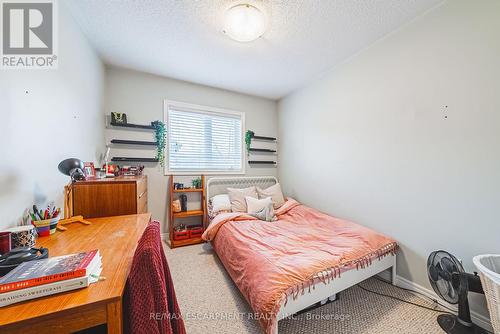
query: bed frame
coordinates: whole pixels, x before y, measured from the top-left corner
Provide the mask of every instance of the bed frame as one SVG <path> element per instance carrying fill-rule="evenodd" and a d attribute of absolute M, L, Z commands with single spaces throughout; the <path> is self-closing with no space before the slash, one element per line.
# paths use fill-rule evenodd
<path fill-rule="evenodd" d="M 363 268 L 349 270 L 342 272 L 341 276 L 334 279 L 326 283 L 317 283 L 312 291 L 300 295 L 295 299 L 289 298 L 287 302 L 282 303 L 277 315 L 275 333 L 278 334 L 278 321 L 290 316 L 317 303 L 324 303 L 329 300 L 332 301 L 336 299 L 336 294 L 386 270 L 391 269 L 392 279 L 392 284 L 395 285 L 396 269 L 396 256 L 389 255 L 378 260 L 374 260 L 370 266 Z M 263 176 L 261 177 L 217 177 L 209 179 L 207 183 L 207 205 L 209 199 L 216 195 L 227 193 L 227 188 L 243 188 L 251 186 L 258 186 L 262 188 L 266 188 L 275 184 L 279 181 L 273 176 Z"/>

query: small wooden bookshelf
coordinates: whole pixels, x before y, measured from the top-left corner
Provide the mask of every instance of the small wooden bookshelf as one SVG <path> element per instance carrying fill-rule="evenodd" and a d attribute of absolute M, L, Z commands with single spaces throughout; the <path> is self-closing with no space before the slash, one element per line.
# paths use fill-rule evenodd
<path fill-rule="evenodd" d="M 169 222 L 169 227 L 170 247 L 173 248 L 197 244 L 204 242 L 201 237 L 200 233 L 205 229 L 207 213 L 206 208 L 205 179 L 204 175 L 201 175 L 201 188 L 174 189 L 174 181 L 175 175 L 171 175 L 169 179 Z M 179 198 L 178 195 L 184 193 L 200 193 L 201 208 L 197 210 L 192 210 L 177 212 L 173 212 L 173 201 Z M 191 236 L 190 234 L 195 231 L 188 229 L 186 232 L 187 236 L 183 236 L 183 239 L 177 239 L 175 227 L 178 219 L 188 218 L 191 217 L 200 217 L 201 229 L 196 229 L 196 234 Z M 179 232 L 183 233 L 184 231 Z"/>

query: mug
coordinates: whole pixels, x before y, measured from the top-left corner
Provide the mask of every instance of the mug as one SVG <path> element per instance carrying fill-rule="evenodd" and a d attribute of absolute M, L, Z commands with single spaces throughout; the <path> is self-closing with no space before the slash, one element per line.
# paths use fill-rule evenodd
<path fill-rule="evenodd" d="M 23 226 L 19 226 L 8 229 L 11 234 L 12 249 L 17 248 L 27 248 L 25 247 L 31 248 L 35 246 L 35 228 L 31 225 L 25 225 Z"/>
<path fill-rule="evenodd" d="M 6 253 L 10 252 L 11 248 L 11 232 L 4 231 L 6 232 L 0 232 L 0 255 L 6 254 Z"/>

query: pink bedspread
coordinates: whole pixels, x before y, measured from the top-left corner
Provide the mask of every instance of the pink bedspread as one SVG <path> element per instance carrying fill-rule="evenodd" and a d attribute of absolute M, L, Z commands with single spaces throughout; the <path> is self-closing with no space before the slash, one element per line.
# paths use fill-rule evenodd
<path fill-rule="evenodd" d="M 243 213 L 225 213 L 217 215 L 203 235 L 204 240 L 211 240 L 214 248 L 228 272 L 257 315 L 266 334 L 273 334 L 275 327 L 277 313 L 281 303 L 289 298 L 295 298 L 315 284 L 333 279 L 339 276 L 343 270 L 368 266 L 374 258 L 380 258 L 389 254 L 394 255 L 398 244 L 392 239 L 357 224 L 327 215 L 289 199 L 276 213 L 279 220 L 272 222 L 261 221 Z"/>

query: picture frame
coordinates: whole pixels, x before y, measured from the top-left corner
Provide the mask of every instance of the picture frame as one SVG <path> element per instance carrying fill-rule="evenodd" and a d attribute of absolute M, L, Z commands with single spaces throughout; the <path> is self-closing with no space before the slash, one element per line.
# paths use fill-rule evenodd
<path fill-rule="evenodd" d="M 83 171 L 86 179 L 91 179 L 96 177 L 94 162 L 85 162 Z"/>
<path fill-rule="evenodd" d="M 127 124 L 127 117 L 125 113 L 115 112 L 111 112 L 111 123 L 114 124 Z"/>

